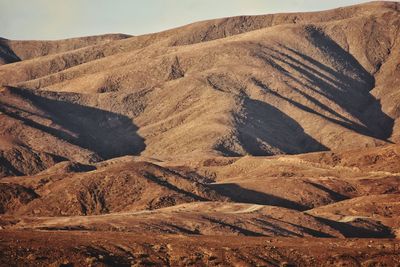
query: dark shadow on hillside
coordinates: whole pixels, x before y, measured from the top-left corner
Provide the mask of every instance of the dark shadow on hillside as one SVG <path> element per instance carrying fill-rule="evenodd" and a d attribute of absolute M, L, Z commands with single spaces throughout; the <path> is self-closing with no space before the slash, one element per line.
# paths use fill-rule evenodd
<path fill-rule="evenodd" d="M 17 62 L 22 60 L 14 53 L 14 52 L 9 46 L 7 43 L 9 41 L 3 38 L 0 38 L 0 59 L 3 59 L 6 64 Z"/>
<path fill-rule="evenodd" d="M 239 185 L 232 183 L 227 183 L 225 184 L 210 184 L 209 186 L 220 194 L 227 197 L 235 202 L 256 204 L 263 205 L 275 206 L 302 211 L 309 209 L 309 207 L 299 204 L 290 200 L 264 193 L 248 189 L 243 188 Z"/>
<path fill-rule="evenodd" d="M 279 50 L 269 47 L 261 46 L 262 53 L 256 55 L 278 70 L 298 86 L 294 86 L 287 83 L 290 88 L 301 95 L 308 101 L 312 103 L 322 110 L 330 115 L 324 114 L 280 94 L 260 81 L 255 80 L 255 84 L 264 90 L 290 103 L 303 110 L 320 116 L 334 123 L 335 123 L 364 135 L 384 140 L 390 137 L 394 123 L 393 119 L 383 112 L 380 102 L 370 92 L 375 86 L 375 80 L 373 76 L 366 71 L 354 57 L 321 31 L 313 27 L 307 27 L 308 34 L 307 38 L 321 53 L 326 55 L 327 58 L 334 59 L 338 67 L 335 69 L 324 64 L 306 55 L 284 45 L 279 45 Z M 358 121 L 353 121 L 338 113 L 332 108 L 325 105 L 311 94 L 317 94 L 335 103 Z"/>
<path fill-rule="evenodd" d="M 342 234 L 347 238 L 391 238 L 395 237 L 390 228 L 386 226 L 379 223 L 373 223 L 368 221 L 364 221 L 363 225 L 366 226 L 365 228 L 357 225 L 353 225 L 350 221 L 349 223 L 340 222 L 319 217 L 314 218 L 338 231 Z"/>
<path fill-rule="evenodd" d="M 334 191 L 328 188 L 323 185 L 319 184 L 309 181 L 305 181 L 305 183 L 313 186 L 318 189 L 323 191 L 329 194 L 330 198 L 336 202 L 336 201 L 340 201 L 345 200 L 350 198 L 344 195 Z"/>
<path fill-rule="evenodd" d="M 21 117 L 16 113 L 11 115 L 23 121 L 28 125 L 41 130 L 66 141 L 84 148 L 95 152 L 105 159 L 127 155 L 139 155 L 145 148 L 144 139 L 137 134 L 138 129 L 128 117 L 118 114 L 74 103 L 79 99 L 79 95 L 72 93 L 64 93 L 46 92 L 42 91 L 34 92 L 30 90 L 18 88 L 12 88 L 11 92 L 28 100 L 35 106 L 46 112 L 50 117 L 54 123 L 59 125 L 64 129 L 58 129 L 38 123 L 27 118 Z"/>
<path fill-rule="evenodd" d="M 268 219 L 271 220 L 277 221 L 277 222 L 286 224 L 290 225 L 299 229 L 300 231 L 315 237 L 326 238 L 330 238 L 335 237 L 327 233 L 317 230 L 307 227 L 296 224 L 286 221 L 279 219 L 271 217 L 273 216 L 268 216 Z M 263 221 L 259 219 L 255 219 L 258 220 L 260 222 L 262 222 Z M 299 235 L 297 234 L 298 237 L 302 237 L 302 235 Z M 269 223 L 270 225 L 274 225 L 275 224 Z"/>
<path fill-rule="evenodd" d="M 23 175 L 23 173 L 14 167 L 7 159 L 2 156 L 0 156 L 0 179 L 1 178 L 3 177 L 2 174 L 5 174 L 4 177 L 10 176 L 19 176 Z M 1 108 L 0 110 L 1 112 Z"/>
<path fill-rule="evenodd" d="M 200 235 L 200 231 L 197 229 L 193 230 L 185 228 L 181 226 L 176 225 L 171 223 L 163 223 L 163 227 L 164 226 L 171 229 L 165 231 L 169 234 L 176 234 L 193 235 Z M 162 229 L 157 229 L 162 231 L 164 230 Z"/>
<path fill-rule="evenodd" d="M 179 188 L 166 180 L 165 178 L 161 178 L 156 176 L 156 175 L 146 172 L 142 176 L 148 179 L 162 187 L 165 187 L 170 190 L 180 194 L 184 195 L 193 199 L 197 201 L 206 201 L 208 200 L 189 191 Z"/>
<path fill-rule="evenodd" d="M 254 221 L 258 223 L 263 230 L 267 232 L 271 232 L 275 234 L 273 235 L 288 237 L 292 236 L 295 237 L 302 237 L 301 235 L 297 233 L 290 230 L 286 229 L 282 227 L 277 224 L 272 223 L 264 219 L 255 218 Z M 273 219 L 272 217 L 268 216 L 269 221 L 270 220 Z"/>
<path fill-rule="evenodd" d="M 245 97 L 243 101 L 244 111 L 247 119 L 239 121 L 238 126 L 238 138 L 243 148 L 250 154 L 256 156 L 263 156 L 275 154 L 270 149 L 272 148 L 288 154 L 294 154 L 327 150 L 327 148 L 306 133 L 299 123 L 278 109 L 264 102 Z M 266 143 L 269 147 L 266 148 Z"/>
<path fill-rule="evenodd" d="M 225 228 L 227 228 L 234 232 L 236 232 L 246 236 L 252 236 L 256 237 L 265 236 L 264 234 L 249 230 L 239 226 L 231 224 L 227 222 L 207 216 L 203 216 L 203 218 L 211 222 L 211 223 L 219 225 Z"/>

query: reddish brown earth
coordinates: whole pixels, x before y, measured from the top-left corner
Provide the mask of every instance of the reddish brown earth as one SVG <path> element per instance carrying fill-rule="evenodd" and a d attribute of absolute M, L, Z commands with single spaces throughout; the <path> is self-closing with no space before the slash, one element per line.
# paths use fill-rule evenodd
<path fill-rule="evenodd" d="M 191 236 L 161 235 L 153 236 L 124 233 L 74 231 L 63 231 L 57 232 L 3 231 L 0 240 L 0 246 L 9 248 L 0 250 L 0 264 L 7 266 L 11 261 L 17 262 L 22 265 L 37 266 L 89 266 L 189 266 L 317 266 L 394 266 L 393 262 L 400 262 L 399 248 L 400 244 L 398 240 L 383 239 L 333 239 L 303 238 L 297 241 L 287 238 L 249 237 L 231 237 L 217 238 L 209 236 Z"/>
<path fill-rule="evenodd" d="M 163 32 L 139 36 L 117 34 L 52 41 L 24 41 L 0 40 L 0 265 L 102 266 L 183 265 L 208 266 L 400 266 L 400 90 L 400 4 L 395 2 L 372 2 L 365 4 L 319 12 L 237 17 L 200 22 Z"/>

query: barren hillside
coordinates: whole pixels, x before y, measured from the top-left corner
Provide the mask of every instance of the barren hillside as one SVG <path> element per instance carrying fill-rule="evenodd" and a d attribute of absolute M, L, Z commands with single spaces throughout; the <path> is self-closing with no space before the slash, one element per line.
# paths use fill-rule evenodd
<path fill-rule="evenodd" d="M 17 264 L 64 264 L 143 265 L 228 265 L 241 264 L 275 266 L 279 264 L 318 265 L 365 265 L 383 262 L 391 266 L 400 260 L 396 251 L 400 235 L 400 2 L 372 2 L 364 4 L 318 12 L 233 17 L 200 22 L 157 33 L 139 36 L 115 34 L 51 41 L 15 41 L 0 38 L 0 266 L 12 261 Z M 58 249 L 49 252 L 36 243 L 52 234 L 58 237 L 47 242 Z M 110 236 L 117 232 L 134 243 L 127 245 Z M 100 243 L 95 246 L 85 242 L 83 234 Z M 237 247 L 240 242 L 249 242 L 245 248 Z M 191 255 L 190 249 L 200 250 L 198 254 Z M 314 238 L 327 238 L 328 244 Z M 261 247 L 267 247 L 267 252 L 260 254 Z M 22 243 L 15 242 L 14 233 Z M 58 255 L 65 250 L 67 257 Z"/>

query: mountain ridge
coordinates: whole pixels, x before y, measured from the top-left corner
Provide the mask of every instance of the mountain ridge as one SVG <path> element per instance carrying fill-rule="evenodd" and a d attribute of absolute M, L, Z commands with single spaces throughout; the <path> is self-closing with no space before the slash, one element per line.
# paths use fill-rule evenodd
<path fill-rule="evenodd" d="M 290 14 L 302 18 L 303 22 L 293 23 L 287 14 L 228 18 L 201 22 L 159 33 L 122 39 L 6 65 L 0 66 L 0 80 L 2 84 L 10 84 L 10 94 L 15 96 L 31 90 L 29 103 L 36 105 L 32 99 L 47 98 L 61 99 L 60 103 L 69 102 L 121 119 L 108 129 L 123 132 L 121 125 L 132 127 L 144 141 L 145 149 L 133 149 L 129 152 L 117 152 L 119 156 L 130 153 L 162 158 L 183 155 L 241 155 L 250 154 L 254 155 L 293 154 L 316 151 L 380 145 L 395 142 L 399 138 L 398 125 L 399 107 L 395 104 L 399 96 L 394 89 L 398 70 L 394 69 L 398 52 L 398 3 L 376 2 L 317 13 Z M 284 24 L 253 30 L 261 25 L 272 25 L 277 20 Z M 77 142 L 85 149 L 99 150 L 91 145 Z M 175 39 L 190 41 L 185 45 L 174 43 Z M 228 27 L 241 30 L 226 35 Z M 61 120 L 54 113 L 49 120 Z M 93 123 L 90 131 L 99 131 Z M 90 144 L 98 141 L 86 139 Z M 77 112 L 76 117 L 86 116 Z M 385 42 L 370 42 L 381 39 Z M 72 126 L 74 118 L 69 117 Z"/>

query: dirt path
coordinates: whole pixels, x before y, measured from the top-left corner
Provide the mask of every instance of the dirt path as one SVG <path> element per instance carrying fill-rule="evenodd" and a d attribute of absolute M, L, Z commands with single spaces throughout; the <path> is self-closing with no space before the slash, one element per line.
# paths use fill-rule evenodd
<path fill-rule="evenodd" d="M 228 212 L 230 213 L 237 214 L 245 213 L 249 213 L 257 211 L 263 208 L 265 206 L 261 205 L 252 205 L 244 209 L 232 212 Z"/>

